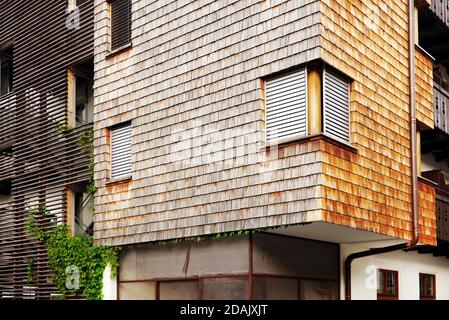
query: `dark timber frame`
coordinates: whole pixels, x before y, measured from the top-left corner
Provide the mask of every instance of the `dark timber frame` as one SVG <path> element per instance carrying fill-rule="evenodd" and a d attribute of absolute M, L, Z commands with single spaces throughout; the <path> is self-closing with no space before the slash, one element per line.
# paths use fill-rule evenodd
<path fill-rule="evenodd" d="M 0 158 L 0 182 L 7 181 L 11 186 L 10 202 L 0 205 L 0 298 L 21 298 L 52 299 L 57 292 L 54 285 L 49 281 L 51 274 L 48 264 L 48 257 L 44 246 L 27 233 L 27 224 L 30 208 L 40 205 L 49 208 L 51 213 L 37 221 L 44 228 L 51 228 L 60 223 L 66 222 L 67 208 L 66 190 L 70 185 L 90 179 L 90 173 L 87 166 L 87 156 L 78 146 L 78 136 L 92 124 L 79 127 L 64 134 L 58 133 L 58 126 L 67 122 L 68 81 L 67 71 L 69 66 L 93 57 L 93 0 L 83 1 L 79 6 L 79 27 L 68 28 L 65 21 L 70 20 L 71 13 L 66 12 L 68 5 L 68 0 L 50 0 L 44 1 L 30 0 L 4 1 L 0 9 L 0 47 L 7 45 L 13 47 L 13 92 L 0 98 L 0 145 L 7 145 L 12 151 L 12 162 L 6 167 Z"/>

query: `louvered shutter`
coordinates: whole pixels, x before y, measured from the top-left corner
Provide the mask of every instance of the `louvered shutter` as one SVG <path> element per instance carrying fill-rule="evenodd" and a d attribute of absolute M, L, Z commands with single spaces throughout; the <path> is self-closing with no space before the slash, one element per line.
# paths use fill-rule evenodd
<path fill-rule="evenodd" d="M 127 44 L 131 41 L 131 0 L 110 0 L 111 18 L 111 49 L 114 50 L 119 48 Z"/>
<path fill-rule="evenodd" d="M 131 176 L 131 127 L 130 124 L 112 128 L 111 128 L 110 132 L 111 136 L 111 179 L 113 180 Z"/>
<path fill-rule="evenodd" d="M 350 127 L 350 114 L 349 91 L 349 82 L 342 77 L 326 69 L 324 72 L 323 80 L 324 86 L 324 133 L 328 134 L 341 141 L 349 143 Z"/>
<path fill-rule="evenodd" d="M 267 143 L 278 142 L 282 140 L 286 140 L 294 137 L 307 135 L 307 72 L 305 68 L 301 70 L 279 76 L 271 79 L 267 79 L 265 83 L 265 102 Z"/>

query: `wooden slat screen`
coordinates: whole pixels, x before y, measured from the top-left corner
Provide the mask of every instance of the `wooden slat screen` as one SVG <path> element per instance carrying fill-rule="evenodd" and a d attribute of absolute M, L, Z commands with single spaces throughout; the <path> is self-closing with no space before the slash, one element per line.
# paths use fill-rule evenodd
<path fill-rule="evenodd" d="M 115 50 L 126 45 L 130 43 L 131 39 L 131 0 L 110 0 L 111 18 L 111 49 Z"/>
<path fill-rule="evenodd" d="M 0 149 L 11 156 L 0 155 L 0 193 L 5 194 L 0 204 L 0 299 L 54 299 L 59 293 L 52 281 L 52 274 L 45 245 L 27 231 L 30 210 L 38 206 L 45 206 L 50 212 L 46 215 L 40 215 L 37 220 L 40 226 L 48 230 L 68 221 L 67 213 L 70 205 L 66 195 L 69 187 L 89 182 L 91 175 L 88 155 L 79 145 L 80 137 L 91 130 L 92 124 L 76 127 L 63 134 L 57 132 L 60 125 L 67 123 L 67 69 L 73 65 L 93 58 L 94 38 L 94 0 L 87 0 L 79 5 L 80 29 L 65 28 L 68 16 L 66 0 L 16 0 L 0 2 L 0 46 L 4 48 L 12 45 L 13 73 L 13 90 L 0 98 Z"/>
<path fill-rule="evenodd" d="M 270 79 L 265 82 L 266 120 L 267 143 L 275 142 L 288 139 L 299 136 L 303 136 L 307 134 L 307 73 L 306 68 Z"/>

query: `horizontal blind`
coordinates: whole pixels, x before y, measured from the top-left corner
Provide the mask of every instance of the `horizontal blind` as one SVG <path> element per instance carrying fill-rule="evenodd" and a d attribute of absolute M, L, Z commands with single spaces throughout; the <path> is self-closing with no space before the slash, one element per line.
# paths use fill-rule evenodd
<path fill-rule="evenodd" d="M 129 43 L 131 39 L 131 0 L 110 0 L 111 18 L 111 46 L 112 50 L 117 49 Z"/>
<path fill-rule="evenodd" d="M 111 134 L 111 179 L 117 179 L 131 176 L 131 126 L 129 125 L 117 127 L 110 130 Z"/>
<path fill-rule="evenodd" d="M 265 102 L 267 143 L 288 139 L 297 136 L 303 136 L 307 134 L 307 72 L 305 68 L 297 71 L 266 80 L 265 85 Z"/>
<path fill-rule="evenodd" d="M 336 74 L 326 69 L 324 69 L 324 90 L 324 132 L 344 142 L 349 143 L 350 127 L 350 113 L 349 90 L 349 82 Z"/>

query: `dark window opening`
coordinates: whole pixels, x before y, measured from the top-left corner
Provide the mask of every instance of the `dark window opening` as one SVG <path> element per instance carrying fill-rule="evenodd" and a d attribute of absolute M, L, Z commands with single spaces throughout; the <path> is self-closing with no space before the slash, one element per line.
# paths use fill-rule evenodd
<path fill-rule="evenodd" d="M 423 300 L 435 300 L 436 296 L 436 279 L 435 275 L 429 274 L 424 274 L 420 273 L 419 275 L 420 287 L 420 299 Z"/>
<path fill-rule="evenodd" d="M 93 62 L 91 59 L 90 61 L 74 66 L 73 70 L 75 78 L 75 126 L 81 126 L 93 122 L 94 107 L 93 100 L 94 99 L 93 92 Z"/>
<path fill-rule="evenodd" d="M 0 96 L 6 95 L 12 92 L 13 88 L 13 51 L 12 46 L 8 48 L 3 50 L 2 49 L 0 58 L 1 66 L 0 79 L 1 85 Z"/>
<path fill-rule="evenodd" d="M 73 192 L 73 198 L 75 230 L 75 234 L 93 234 L 93 217 L 94 213 L 93 204 L 93 195 L 88 193 L 86 189 L 87 187 L 87 183 L 77 183 L 79 184 L 72 185 L 71 188 Z"/>
<path fill-rule="evenodd" d="M 131 0 L 110 0 L 111 24 L 111 49 L 115 50 L 129 44 L 131 40 Z"/>
<path fill-rule="evenodd" d="M 378 300 L 398 300 L 398 272 L 390 270 L 378 269 L 378 285 L 377 296 Z"/>
<path fill-rule="evenodd" d="M 3 181 L 1 182 L 0 183 L 0 197 L 2 196 L 9 197 L 11 194 L 11 181 Z"/>

